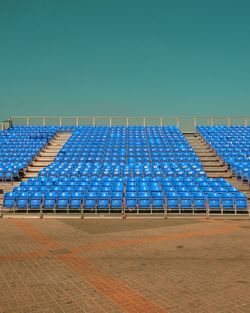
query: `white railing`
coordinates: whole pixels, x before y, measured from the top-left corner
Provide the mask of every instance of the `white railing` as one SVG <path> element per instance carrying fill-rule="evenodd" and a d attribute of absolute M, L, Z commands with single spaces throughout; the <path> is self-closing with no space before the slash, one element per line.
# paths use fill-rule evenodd
<path fill-rule="evenodd" d="M 150 125 L 160 126 L 175 125 L 179 127 L 182 131 L 186 132 L 190 131 L 194 131 L 197 125 L 206 125 L 210 126 L 219 125 L 246 125 L 244 126 L 250 125 L 250 117 L 228 117 L 224 116 L 210 117 L 205 117 L 201 116 L 195 117 L 176 117 L 170 116 L 156 117 L 152 116 L 148 117 L 130 116 L 129 117 L 123 116 L 91 116 L 93 117 L 85 116 L 55 116 L 14 116 L 10 118 L 13 125 L 23 125 L 30 126 L 34 125 L 46 126 L 50 125 L 63 126 L 126 126 L 140 125 L 143 126 L 152 126 Z"/>
<path fill-rule="evenodd" d="M 1 131 L 6 130 L 11 127 L 10 123 L 11 125 L 10 121 L 2 121 L 4 122 L 0 123 L 0 129 Z"/>

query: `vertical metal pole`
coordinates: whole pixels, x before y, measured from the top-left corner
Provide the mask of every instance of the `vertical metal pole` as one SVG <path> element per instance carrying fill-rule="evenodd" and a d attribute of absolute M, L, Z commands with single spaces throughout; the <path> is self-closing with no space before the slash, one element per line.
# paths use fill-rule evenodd
<path fill-rule="evenodd" d="M 227 122 L 228 122 L 228 126 L 231 126 L 231 119 L 232 118 L 228 117 Z"/>
<path fill-rule="evenodd" d="M 93 117 L 92 121 L 92 125 L 95 126 L 95 117 Z"/>
<path fill-rule="evenodd" d="M 206 218 L 209 219 L 210 217 L 210 209 L 209 204 L 207 199 L 206 202 Z"/>
<path fill-rule="evenodd" d="M 76 117 L 76 125 L 78 128 L 79 124 L 79 117 Z"/>
<path fill-rule="evenodd" d="M 129 125 L 129 121 L 127 116 L 126 118 L 126 125 L 128 128 Z"/>
<path fill-rule="evenodd" d="M 249 118 L 245 117 L 245 126 L 248 126 L 248 119 Z"/>
<path fill-rule="evenodd" d="M 197 123 L 197 119 L 195 116 L 193 120 L 193 125 L 194 131 L 196 131 Z"/>
<path fill-rule="evenodd" d="M 83 202 L 81 205 L 81 219 L 85 218 L 84 217 L 83 206 Z"/>
<path fill-rule="evenodd" d="M 164 203 L 164 218 L 167 219 L 168 217 L 168 210 L 167 205 L 168 204 Z"/>
<path fill-rule="evenodd" d="M 210 120 L 210 125 L 213 126 L 214 126 L 214 118 L 212 116 Z"/>
<path fill-rule="evenodd" d="M 143 121 L 143 125 L 145 128 L 146 124 L 146 118 L 144 116 Z"/>
<path fill-rule="evenodd" d="M 29 117 L 26 117 L 26 126 L 29 126 Z"/>
<path fill-rule="evenodd" d="M 164 119 L 160 118 L 160 125 L 162 128 L 163 124 L 163 120 Z"/>
<path fill-rule="evenodd" d="M 62 125 L 62 117 L 59 118 L 59 124 L 61 128 Z"/>
<path fill-rule="evenodd" d="M 180 118 L 178 116 L 176 121 L 177 123 L 177 127 L 180 128 Z"/>
<path fill-rule="evenodd" d="M 42 204 L 40 204 L 40 217 L 42 220 L 43 216 Z"/>
<path fill-rule="evenodd" d="M 112 117 L 110 117 L 109 120 L 109 126 L 112 127 Z"/>
<path fill-rule="evenodd" d="M 43 124 L 44 127 L 46 125 L 46 121 L 45 117 L 42 118 Z"/>

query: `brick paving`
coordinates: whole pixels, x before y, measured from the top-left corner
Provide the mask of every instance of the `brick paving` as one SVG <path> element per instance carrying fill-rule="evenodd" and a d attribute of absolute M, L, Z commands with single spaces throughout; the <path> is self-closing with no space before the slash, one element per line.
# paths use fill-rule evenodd
<path fill-rule="evenodd" d="M 28 312 L 111 312 L 127 312 L 178 313 L 182 312 L 197 313 L 209 312 L 228 313 L 250 312 L 250 277 L 249 273 L 250 257 L 250 220 L 204 220 L 194 219 L 142 220 L 91 220 L 69 219 L 14 219 L 0 219 L 0 313 Z"/>

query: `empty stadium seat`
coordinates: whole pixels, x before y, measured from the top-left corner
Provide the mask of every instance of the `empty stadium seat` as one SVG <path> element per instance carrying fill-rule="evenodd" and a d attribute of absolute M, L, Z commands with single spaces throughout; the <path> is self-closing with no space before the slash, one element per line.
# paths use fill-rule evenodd
<path fill-rule="evenodd" d="M 247 210 L 247 204 L 246 195 L 242 194 L 228 182 L 223 179 L 213 179 L 207 178 L 201 162 L 188 142 L 178 128 L 174 126 L 159 127 L 155 126 L 146 127 L 138 126 L 125 127 L 121 126 L 106 127 L 102 126 L 70 127 L 72 135 L 49 166 L 41 170 L 38 177 L 21 183 L 19 187 L 14 187 L 13 193 L 6 193 L 4 197 L 4 206 L 8 208 L 37 210 L 41 209 L 50 210 L 83 210 L 96 212 L 106 210 L 115 210 L 120 213 L 123 209 L 133 210 L 162 209 L 184 211 L 205 209 L 230 211 L 240 209 Z M 25 168 L 33 158 L 62 127 L 25 127 L 15 128 L 0 136 L 0 143 L 4 142 L 10 145 L 6 148 L 0 154 L 0 179 L 10 180 L 19 175 L 21 169 Z M 219 135 L 212 129 L 212 136 L 209 129 L 196 128 L 204 138 L 216 146 L 223 156 L 227 157 L 227 149 L 220 149 L 220 137 L 232 151 L 237 142 L 223 127 Z M 244 137 L 244 149 L 239 150 L 242 156 L 249 150 L 244 151 L 248 137 L 248 131 L 242 130 Z M 240 166 L 235 153 L 232 161 L 228 155 L 229 166 L 233 167 L 236 163 Z M 247 169 L 244 164 L 237 174 L 247 177 Z M 12 162 L 11 169 L 1 160 L 5 160 L 5 155 Z M 22 135 L 24 139 L 24 148 L 25 152 L 20 149 Z M 217 134 L 216 141 L 211 140 Z M 15 140 L 17 143 L 15 151 Z"/>

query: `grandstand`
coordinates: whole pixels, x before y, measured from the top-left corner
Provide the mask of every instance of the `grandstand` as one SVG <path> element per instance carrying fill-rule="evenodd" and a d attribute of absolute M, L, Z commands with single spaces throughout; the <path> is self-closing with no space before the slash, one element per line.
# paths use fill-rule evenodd
<path fill-rule="evenodd" d="M 250 128 L 247 124 L 248 118 L 241 119 L 243 125 L 233 125 L 234 119 L 229 117 L 224 125 L 216 126 L 216 118 L 193 118 L 191 126 L 179 118 L 113 118 L 97 117 L 93 118 L 81 117 L 60 118 L 32 117 L 23 118 L 13 117 L 8 124 L 3 124 L 0 134 L 1 149 L 0 156 L 0 187 L 3 191 L 1 214 L 24 213 L 36 213 L 42 216 L 46 213 L 77 213 L 81 217 L 97 214 L 112 214 L 124 217 L 131 214 L 169 215 L 192 214 L 208 215 L 215 214 L 249 214 L 250 180 L 250 165 L 249 150 Z"/>

